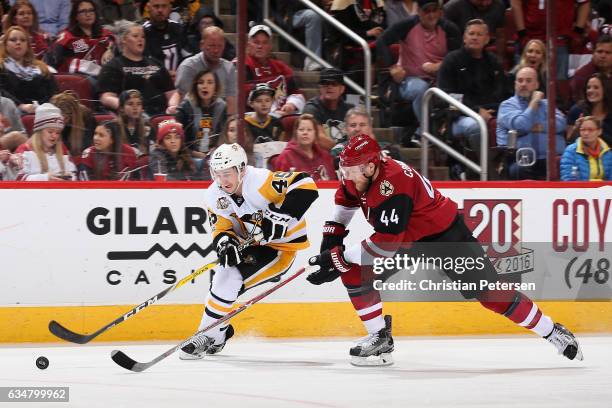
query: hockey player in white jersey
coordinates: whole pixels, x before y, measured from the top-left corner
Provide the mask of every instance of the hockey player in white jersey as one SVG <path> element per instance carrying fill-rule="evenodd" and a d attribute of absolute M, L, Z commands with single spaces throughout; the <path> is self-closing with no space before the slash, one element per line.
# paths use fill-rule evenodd
<path fill-rule="evenodd" d="M 212 230 L 213 240 L 219 260 L 219 266 L 215 268 L 210 290 L 205 302 L 205 308 L 198 331 L 229 313 L 239 294 L 265 282 L 277 279 L 290 268 L 296 256 L 296 252 L 309 246 L 306 231 L 305 213 L 318 196 L 316 185 L 307 173 L 297 172 L 272 172 L 266 169 L 248 166 L 246 153 L 240 145 L 235 143 L 218 146 L 210 160 L 210 167 L 213 183 L 207 188 L 205 201 Z M 206 354 L 216 354 L 222 350 L 226 342 L 235 332 L 228 323 L 196 337 L 181 349 L 180 359 L 200 359 Z M 249 234 L 262 234 L 263 238 L 258 244 L 247 247 L 240 252 L 239 247 Z"/>

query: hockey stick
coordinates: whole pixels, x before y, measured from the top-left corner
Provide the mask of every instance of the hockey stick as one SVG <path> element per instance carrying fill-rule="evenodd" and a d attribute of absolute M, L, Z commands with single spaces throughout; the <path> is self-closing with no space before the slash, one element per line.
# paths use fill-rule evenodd
<path fill-rule="evenodd" d="M 302 267 L 292 275 L 270 288 L 249 300 L 223 317 L 194 334 L 188 339 L 169 349 L 149 362 L 142 363 L 134 360 L 118 349 L 111 352 L 111 357 L 113 361 L 123 368 L 136 372 L 142 372 L 166 358 L 181 348 L 190 343 L 193 338 L 216 327 L 232 318 L 287 284 L 295 279 L 306 271 L 311 270 L 310 267 Z"/>
<path fill-rule="evenodd" d="M 188 282 L 194 279 L 205 272 L 213 268 L 218 264 L 218 260 L 216 260 L 196 270 L 173 285 L 165 289 L 101 328 L 90 334 L 80 334 L 72 331 L 63 326 L 55 320 L 50 321 L 48 327 L 50 332 L 61 339 L 78 344 L 84 344 L 89 342 L 96 337 L 133 316 L 142 310 L 158 301 L 164 297 L 169 293 L 179 288 Z M 238 247 L 238 250 L 241 251 L 259 238 L 259 236 L 251 236 Z M 204 251 L 207 253 L 213 249 L 212 242 Z"/>

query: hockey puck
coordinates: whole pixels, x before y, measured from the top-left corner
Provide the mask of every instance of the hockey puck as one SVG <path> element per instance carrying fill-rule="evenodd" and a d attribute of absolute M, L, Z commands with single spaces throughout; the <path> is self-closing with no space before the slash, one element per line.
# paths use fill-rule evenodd
<path fill-rule="evenodd" d="M 43 356 L 41 356 L 36 359 L 36 365 L 39 369 L 43 370 L 49 367 L 49 360 L 45 357 Z"/>

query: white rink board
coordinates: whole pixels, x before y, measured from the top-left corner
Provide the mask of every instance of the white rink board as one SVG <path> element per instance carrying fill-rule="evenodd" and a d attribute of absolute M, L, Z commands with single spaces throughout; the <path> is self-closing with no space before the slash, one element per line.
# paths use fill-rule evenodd
<path fill-rule="evenodd" d="M 145 260 L 108 260 L 109 251 L 146 251 L 156 243 L 167 249 L 176 243 L 185 249 L 196 243 L 203 249 L 211 242 L 210 234 L 184 230 L 186 209 L 196 211 L 203 203 L 203 191 L 196 189 L 157 189 L 5 189 L 0 204 L 0 214 L 6 214 L 0 223 L 0 258 L 3 266 L 2 283 L 0 287 L 0 306 L 44 306 L 133 304 L 136 299 L 145 299 L 165 288 L 163 272 L 171 269 L 179 279 L 214 258 L 213 252 L 204 260 L 195 252 L 186 257 L 176 252 L 166 257 L 157 252 Z M 579 230 L 578 238 L 588 230 L 592 250 L 599 241 L 612 242 L 612 185 L 598 188 L 538 188 L 516 189 L 502 188 L 442 189 L 442 193 L 457 201 L 462 208 L 465 200 L 520 200 L 520 234 L 523 242 L 553 242 L 553 225 L 557 226 L 558 236 L 568 235 L 571 246 L 573 227 Z M 266 298 L 267 302 L 307 302 L 346 301 L 346 293 L 339 281 L 318 287 L 307 284 L 303 279 Z M 298 255 L 294 269 L 304 264 L 307 258 L 316 253 L 320 244 L 322 223 L 331 217 L 334 189 L 320 189 L 320 199 L 306 215 L 312 247 Z M 196 283 L 171 294 L 163 302 L 192 304 L 202 302 L 208 287 L 208 276 L 202 276 Z M 107 208 L 113 229 L 108 233 L 99 235 L 92 233 L 87 224 L 88 215 L 95 208 Z M 349 244 L 357 242 L 372 233 L 361 214 L 357 213 L 350 227 Z M 165 206 L 170 212 L 178 233 L 162 230 L 155 235 L 152 230 L 161 210 Z M 128 208 L 134 208 L 136 213 L 132 223 L 147 229 L 146 233 L 129 233 Z M 115 228 L 115 209 L 123 209 L 123 232 L 118 234 Z M 149 280 L 135 283 L 139 274 Z M 573 209 L 577 209 L 576 225 L 573 221 Z M 114 286 L 106 279 L 116 280 L 122 281 Z M 567 203 L 568 213 L 564 214 L 563 202 Z M 589 221 L 584 224 L 586 207 Z M 98 218 L 93 224 L 100 226 L 102 221 Z M 206 232 L 211 229 L 206 222 Z"/>

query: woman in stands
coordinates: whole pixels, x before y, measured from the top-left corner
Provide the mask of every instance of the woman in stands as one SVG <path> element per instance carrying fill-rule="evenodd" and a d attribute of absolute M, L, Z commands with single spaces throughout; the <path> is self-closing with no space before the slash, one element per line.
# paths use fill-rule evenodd
<path fill-rule="evenodd" d="M 47 65 L 43 62 L 35 58 L 31 46 L 30 37 L 24 29 L 18 26 L 12 26 L 7 29 L 4 35 L 0 39 L 0 88 L 2 95 L 13 100 L 23 114 L 34 113 L 38 104 L 48 102 L 58 89 L 57 84 Z"/>
<path fill-rule="evenodd" d="M 68 152 L 62 142 L 61 133 L 64 126 L 64 122 L 60 109 L 48 102 L 39 106 L 36 110 L 32 136 L 28 141 L 17 148 L 16 153 L 21 154 L 23 162 L 22 166 L 17 175 L 17 180 L 36 181 L 59 181 L 76 179 L 76 166 L 71 162 Z"/>
<path fill-rule="evenodd" d="M 81 104 L 78 99 L 72 91 L 65 91 L 54 95 L 51 99 L 51 103 L 59 108 L 63 116 L 65 126 L 62 132 L 62 141 L 69 151 L 72 160 L 78 167 L 82 152 L 85 148 L 92 145 L 93 134 L 96 126 L 96 122 L 90 110 Z"/>
<path fill-rule="evenodd" d="M 139 90 L 132 89 L 121 92 L 119 99 L 119 109 L 118 122 L 121 128 L 122 132 L 123 143 L 127 143 L 135 149 L 137 156 L 148 155 L 152 144 L 154 143 L 153 131 L 149 123 L 149 118 L 144 112 L 142 95 Z"/>
<path fill-rule="evenodd" d="M 168 72 L 162 63 L 144 55 L 145 37 L 143 27 L 136 23 L 122 20 L 116 22 L 113 28 L 116 38 L 116 43 L 121 53 L 103 66 L 98 78 L 98 87 L 100 94 L 100 101 L 106 108 L 116 111 L 119 107 L 119 96 L 123 90 L 136 89 L 142 93 L 145 112 L 150 116 L 165 113 L 168 103 L 175 91 L 174 85 Z"/>
<path fill-rule="evenodd" d="M 196 158 L 205 158 L 211 146 L 214 146 L 227 118 L 227 103 L 219 96 L 221 92 L 221 85 L 215 73 L 209 70 L 204 70 L 195 76 L 190 90 L 185 98 L 178 107 L 176 116 L 177 120 L 182 124 L 186 134 L 186 142 Z"/>
<path fill-rule="evenodd" d="M 34 56 L 34 57 L 42 60 L 49 48 L 51 39 L 50 35 L 41 31 L 40 32 L 38 15 L 36 10 L 28 0 L 17 0 L 9 11 L 6 19 L 4 22 L 4 32 L 11 26 L 19 26 L 25 30 L 31 37 L 31 44 Z"/>
<path fill-rule="evenodd" d="M 112 59 L 113 36 L 111 32 L 103 28 L 98 19 L 98 13 L 95 3 L 90 0 L 77 0 L 72 2 L 68 28 L 61 33 L 46 56 L 46 62 L 50 65 L 55 67 L 59 73 L 78 73 L 96 78 L 101 70 L 101 66 Z"/>
<path fill-rule="evenodd" d="M 318 146 L 318 133 L 319 125 L 312 115 L 308 114 L 303 114 L 295 121 L 292 138 L 288 143 L 285 149 L 279 156 L 272 160 L 272 165 L 275 171 L 300 171 L 307 172 L 315 181 L 322 180 L 337 180 L 332 156 L 326 151 Z"/>
<path fill-rule="evenodd" d="M 174 120 L 169 120 L 160 123 L 157 133 L 157 144 L 151 155 L 151 168 L 154 173 L 159 173 L 166 174 L 167 180 L 203 180 L 202 175 L 192 157 L 191 152 L 185 145 L 185 139 L 182 125 Z"/>
<path fill-rule="evenodd" d="M 595 73 L 589 77 L 585 84 L 583 91 L 583 99 L 571 108 L 567 116 L 568 128 L 566 134 L 566 138 L 569 142 L 573 142 L 578 136 L 575 124 L 578 118 L 586 116 L 593 116 L 601 122 L 603 131 L 602 138 L 608 145 L 612 145 L 612 83 L 600 73 Z"/>
<path fill-rule="evenodd" d="M 79 166 L 79 177 L 83 180 L 125 180 L 129 179 L 136 180 L 140 178 L 140 173 L 137 168 L 137 158 L 133 148 L 127 144 L 121 142 L 121 131 L 119 125 L 116 121 L 106 121 L 96 127 L 93 139 L 93 145 L 84 150 L 82 156 Z"/>
<path fill-rule="evenodd" d="M 576 121 L 580 136 L 574 143 L 566 147 L 562 157 L 560 166 L 561 180 L 566 181 L 595 181 L 612 180 L 612 152 L 609 146 L 602 138 L 602 124 L 600 120 L 592 116 L 587 116 L 581 118 Z"/>

